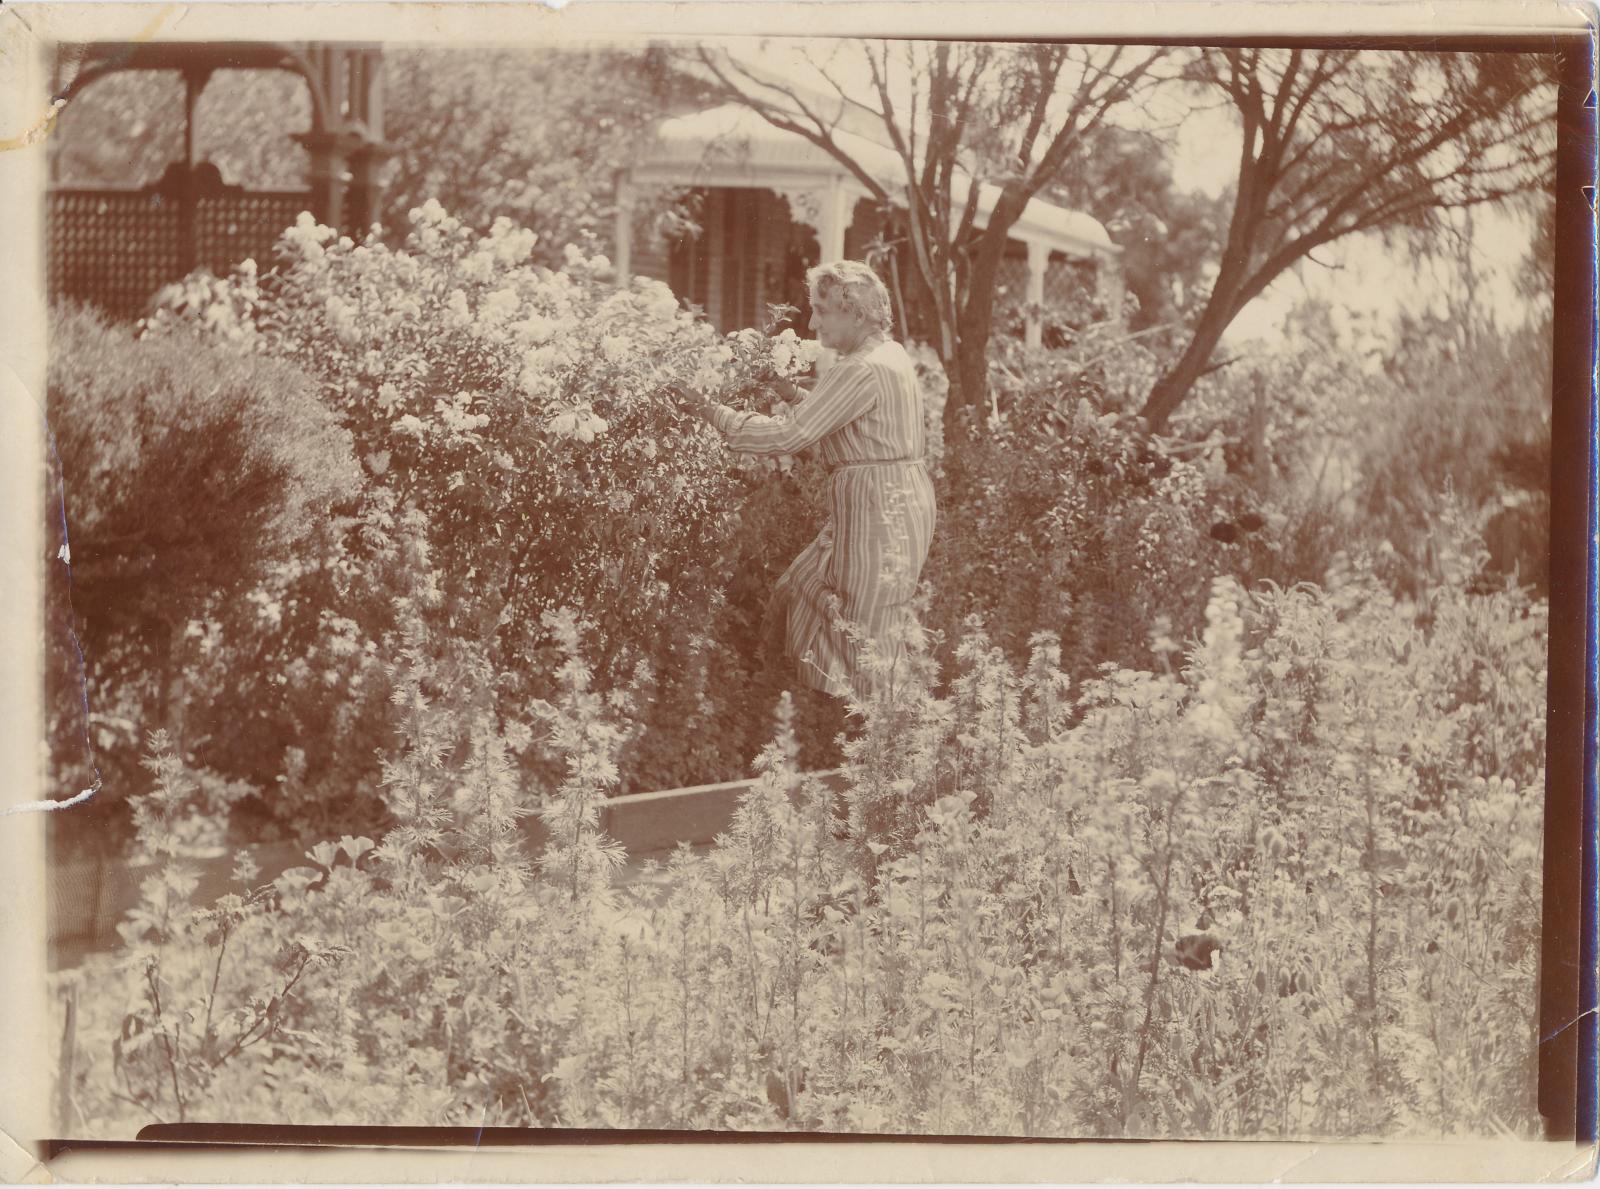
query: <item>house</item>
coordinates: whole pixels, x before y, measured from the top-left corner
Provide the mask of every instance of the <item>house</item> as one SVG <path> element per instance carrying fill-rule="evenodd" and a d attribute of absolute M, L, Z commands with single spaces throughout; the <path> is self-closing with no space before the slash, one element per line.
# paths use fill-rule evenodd
<path fill-rule="evenodd" d="M 873 248 L 892 221 L 859 178 L 834 156 L 798 134 L 775 127 L 746 105 L 732 103 L 665 119 L 658 127 L 654 151 L 625 171 L 619 181 L 614 254 L 619 276 L 645 275 L 667 282 L 681 298 L 703 308 L 714 325 L 724 331 L 763 323 L 769 303 L 803 304 L 805 270 L 821 260 L 875 258 L 892 290 L 899 289 L 904 264 Z M 1115 318 L 1122 308 L 1121 251 L 1093 217 L 1034 198 L 1012 230 L 1002 273 L 997 329 L 1003 328 L 1008 309 L 1031 346 L 1044 339 L 1039 310 L 1087 292 Z M 689 188 L 698 198 L 700 234 L 668 237 L 652 232 L 640 215 L 642 192 L 653 187 Z M 834 134 L 840 146 L 892 195 L 904 185 L 903 163 L 896 151 L 843 127 Z M 976 223 L 982 228 L 999 197 L 998 186 L 981 185 Z M 901 337 L 928 338 L 927 328 L 901 325 Z M 970 179 L 958 172 L 954 193 L 966 194 Z"/>

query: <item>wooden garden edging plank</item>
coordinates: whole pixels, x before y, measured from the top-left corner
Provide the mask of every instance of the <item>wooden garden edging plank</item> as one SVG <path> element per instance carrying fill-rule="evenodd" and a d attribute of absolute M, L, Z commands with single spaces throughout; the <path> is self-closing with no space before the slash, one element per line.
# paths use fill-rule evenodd
<path fill-rule="evenodd" d="M 608 799 L 601 813 L 601 828 L 627 850 L 631 862 L 665 856 L 682 843 L 704 847 L 730 826 L 740 796 L 755 784 L 754 778 L 737 781 L 625 795 Z M 51 864 L 47 889 L 47 935 L 52 947 L 63 945 L 62 959 L 112 948 L 117 940 L 116 926 L 138 901 L 140 881 L 152 868 L 127 862 L 73 862 Z M 184 860 L 199 876 L 193 902 L 208 905 L 226 893 L 246 891 L 231 879 L 236 853 L 228 852 L 211 857 Z M 305 846 L 290 842 L 273 842 L 248 848 L 260 868 L 256 883 L 265 884 L 291 867 L 309 865 Z M 524 832 L 531 853 L 537 855 L 548 841 L 548 832 L 536 816 L 524 821 Z M 837 792 L 844 787 L 842 769 L 806 773 Z"/>
<path fill-rule="evenodd" d="M 754 778 L 738 781 L 627 795 L 608 800 L 600 818 L 604 832 L 623 845 L 632 859 L 674 849 L 678 844 L 705 845 L 730 826 L 740 796 L 755 784 Z M 835 769 L 805 774 L 819 778 L 836 792 L 843 786 L 843 770 Z"/>

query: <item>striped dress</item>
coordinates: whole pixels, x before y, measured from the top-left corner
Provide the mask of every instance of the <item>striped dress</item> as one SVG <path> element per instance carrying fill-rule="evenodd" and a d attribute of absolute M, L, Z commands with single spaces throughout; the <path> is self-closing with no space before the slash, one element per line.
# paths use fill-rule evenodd
<path fill-rule="evenodd" d="M 930 546 L 936 519 L 934 491 L 926 460 L 923 404 L 911 359 L 898 343 L 874 337 L 830 367 L 814 390 L 786 415 L 765 416 L 713 404 L 707 416 L 735 451 L 788 456 L 815 444 L 829 473 L 825 526 L 780 578 L 768 609 L 770 632 L 782 631 L 786 651 L 804 684 L 839 697 L 869 698 L 876 678 L 862 666 L 862 651 L 870 640 L 882 658 L 900 658 L 904 633 L 916 626 L 911 604 Z"/>

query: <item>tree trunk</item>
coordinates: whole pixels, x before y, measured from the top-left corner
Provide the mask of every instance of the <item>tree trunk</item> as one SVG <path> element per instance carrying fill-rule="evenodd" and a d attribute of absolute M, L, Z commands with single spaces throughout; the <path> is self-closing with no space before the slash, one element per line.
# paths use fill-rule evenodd
<path fill-rule="evenodd" d="M 952 382 L 944 412 L 944 433 L 946 443 L 959 444 L 969 440 L 972 427 L 963 416 L 963 411 L 970 408 L 980 415 L 988 389 L 988 344 L 992 336 L 994 289 L 1006 237 L 1003 231 L 989 236 L 976 255 L 967 284 L 969 296 L 960 313 L 961 324 L 955 327 L 956 356 L 953 369 L 947 360 L 946 369 Z"/>
<path fill-rule="evenodd" d="M 985 401 L 989 391 L 987 347 L 991 336 L 989 327 L 985 325 L 976 332 L 963 335 L 959 341 L 956 359 L 944 363 L 950 386 L 943 414 L 944 439 L 947 445 L 957 445 L 969 441 L 982 421 Z M 965 413 L 969 408 L 973 412 L 969 418 Z"/>
<path fill-rule="evenodd" d="M 1270 501 L 1273 475 L 1271 462 L 1266 449 L 1267 398 L 1265 381 L 1259 373 L 1255 377 L 1253 400 L 1248 429 L 1248 444 L 1251 484 L 1258 498 L 1265 502 Z"/>
<path fill-rule="evenodd" d="M 983 370 L 973 367 L 973 358 L 963 341 L 955 360 L 946 363 L 946 373 L 949 380 L 949 388 L 943 413 L 943 434 L 946 447 L 958 447 L 972 439 L 975 420 L 966 416 L 966 409 L 980 407 L 985 386 Z"/>
<path fill-rule="evenodd" d="M 1228 301 L 1208 305 L 1196 327 L 1188 346 L 1176 362 L 1153 386 L 1140 413 L 1150 433 L 1159 433 L 1164 429 L 1167 419 L 1187 395 L 1195 382 L 1203 373 L 1212 353 L 1235 315 L 1234 302 Z"/>

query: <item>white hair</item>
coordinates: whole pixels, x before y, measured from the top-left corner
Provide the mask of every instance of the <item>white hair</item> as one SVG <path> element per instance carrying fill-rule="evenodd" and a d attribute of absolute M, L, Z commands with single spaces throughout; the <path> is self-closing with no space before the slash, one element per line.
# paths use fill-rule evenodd
<path fill-rule="evenodd" d="M 876 330 L 886 332 L 890 330 L 892 322 L 889 294 L 883 282 L 871 267 L 861 261 L 841 260 L 811 268 L 806 275 L 809 297 L 814 306 L 821 299 L 837 300 L 839 305 Z"/>

